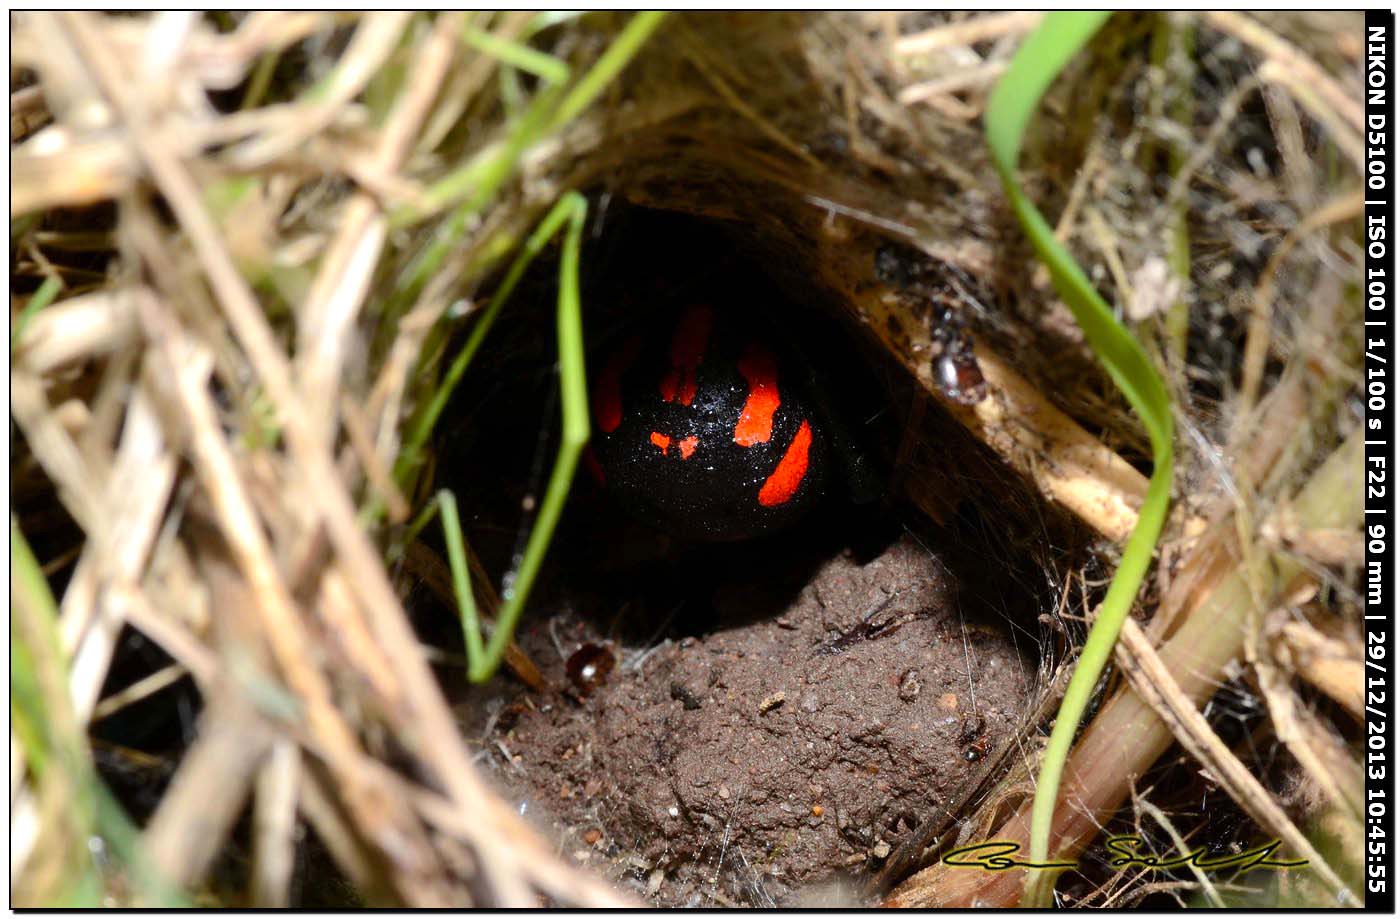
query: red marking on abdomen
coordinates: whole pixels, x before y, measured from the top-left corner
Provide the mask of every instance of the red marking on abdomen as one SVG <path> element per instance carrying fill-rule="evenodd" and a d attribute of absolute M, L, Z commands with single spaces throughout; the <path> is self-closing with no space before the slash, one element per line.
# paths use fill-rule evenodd
<path fill-rule="evenodd" d="M 812 437 L 808 421 L 804 419 L 778 465 L 762 486 L 758 496 L 759 503 L 767 508 L 785 503 L 795 494 L 808 469 L 808 455 Z"/>
<path fill-rule="evenodd" d="M 708 306 L 696 305 L 687 309 L 679 321 L 672 341 L 671 354 L 672 369 L 665 374 L 660 383 L 660 390 L 663 400 L 669 403 L 679 401 L 682 405 L 690 406 L 697 391 L 697 372 L 704 355 L 713 323 L 713 312 Z"/>
<path fill-rule="evenodd" d="M 593 450 L 591 444 L 583 450 L 583 459 L 585 467 L 595 480 L 599 486 L 606 486 L 606 479 L 603 470 Z"/>
<path fill-rule="evenodd" d="M 689 459 L 694 452 L 698 444 L 698 437 L 694 436 L 689 436 L 679 441 L 678 445 L 681 459 L 684 460 Z"/>
<path fill-rule="evenodd" d="M 661 433 L 653 431 L 650 435 L 650 442 L 661 449 L 663 455 L 666 455 L 671 441 L 670 437 Z"/>
<path fill-rule="evenodd" d="M 746 400 L 734 429 L 734 443 L 746 447 L 768 442 L 771 436 L 773 417 L 780 404 L 776 363 L 772 354 L 760 344 L 751 342 L 737 363 L 738 370 L 746 380 L 749 390 Z"/>
<path fill-rule="evenodd" d="M 639 336 L 633 335 L 610 359 L 599 374 L 594 392 L 594 414 L 603 433 L 611 433 L 620 426 L 623 415 L 621 391 L 621 379 L 639 354 L 642 342 Z"/>

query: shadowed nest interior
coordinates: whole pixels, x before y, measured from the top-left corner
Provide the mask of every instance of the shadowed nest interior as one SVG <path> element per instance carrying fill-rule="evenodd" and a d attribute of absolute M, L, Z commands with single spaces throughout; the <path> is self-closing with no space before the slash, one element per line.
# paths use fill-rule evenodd
<path fill-rule="evenodd" d="M 867 895 L 898 905 L 1014 904 L 1021 873 L 947 872 L 938 854 L 973 839 L 1022 837 L 1045 724 L 1146 485 L 1147 438 L 1091 354 L 1007 210 L 980 131 L 985 99 L 1039 13 L 672 14 L 641 35 L 631 14 L 14 14 L 12 20 L 11 348 L 12 612 L 12 897 L 16 903 L 291 905 L 617 905 L 630 898 L 544 840 L 486 785 L 443 693 L 461 669 L 421 643 L 403 600 L 424 576 L 415 517 L 431 500 L 432 467 L 399 468 L 406 431 L 524 239 L 564 190 L 585 192 L 594 237 L 625 204 L 715 220 L 789 294 L 822 310 L 901 397 L 900 438 L 890 451 L 900 498 L 939 524 L 975 508 L 992 547 L 1034 563 L 1043 583 L 1043 671 L 1020 733 L 952 812 L 925 821 L 892 853 Z M 1066 904 L 1314 905 L 1355 899 L 1361 867 L 1359 313 L 1362 28 L 1359 13 L 1116 15 L 1048 94 L 1026 144 L 1021 181 L 1169 381 L 1179 428 L 1173 510 L 1153 573 L 1070 762 L 1051 849 L 1081 860 L 1058 886 Z M 1110 868 L 1104 833 L 1137 833 L 1158 854 L 1279 840 L 1308 871 L 1157 875 Z M 948 360 L 972 354 L 980 378 L 975 398 L 948 385 Z M 475 577 L 485 607 L 503 571 Z M 506 306 L 501 325 L 546 316 Z"/>

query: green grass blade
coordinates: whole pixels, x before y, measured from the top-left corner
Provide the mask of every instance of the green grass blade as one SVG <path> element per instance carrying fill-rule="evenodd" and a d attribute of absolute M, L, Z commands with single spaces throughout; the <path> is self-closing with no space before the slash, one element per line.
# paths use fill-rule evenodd
<path fill-rule="evenodd" d="M 649 11 L 636 14 L 603 54 L 572 88 L 546 80 L 546 88 L 536 96 L 500 142 L 490 145 L 427 189 L 418 207 L 403 207 L 390 214 L 391 227 L 401 229 L 448 207 L 454 210 L 439 226 L 430 242 L 410 261 L 384 308 L 383 318 L 387 325 L 394 324 L 417 296 L 448 255 L 459 243 L 470 220 L 491 201 L 497 191 L 516 171 L 527 149 L 583 112 L 630 61 L 666 15 L 661 12 Z M 549 68 L 549 64 L 536 60 L 534 65 Z"/>
<path fill-rule="evenodd" d="M 438 237 L 446 236 L 453 244 L 457 244 L 467 221 L 491 201 L 498 189 L 515 171 L 526 150 L 544 136 L 556 104 L 563 92 L 562 86 L 549 86 L 535 97 L 501 142 L 486 149 L 430 186 L 423 194 L 422 210 L 404 209 L 391 216 L 391 222 L 395 227 L 410 225 L 425 216 L 455 205 L 455 210 Z"/>
<path fill-rule="evenodd" d="M 62 283 L 59 278 L 52 276 L 45 279 L 16 318 L 10 336 L 10 352 L 12 356 L 16 346 L 29 323 L 37 313 L 52 303 L 62 289 Z"/>
<path fill-rule="evenodd" d="M 1076 732 L 1146 572 L 1167 513 L 1172 477 L 1173 421 L 1169 394 L 1140 343 L 1118 321 L 1071 256 L 1055 239 L 1051 227 L 1018 186 L 1015 171 L 1026 127 L 1044 92 L 1067 63 L 1107 20 L 1109 12 L 1052 12 L 1024 42 L 990 98 L 986 115 L 987 140 L 1009 201 L 1039 258 L 1047 265 L 1056 289 L 1074 314 L 1095 354 L 1143 422 L 1152 443 L 1154 469 L 1136 527 L 1123 550 L 1122 560 L 1103 601 L 1068 686 L 1043 760 L 1032 810 L 1030 861 L 1049 861 L 1049 837 L 1063 771 Z M 1029 872 L 1023 905 L 1048 906 L 1055 878 L 1048 872 Z"/>
<path fill-rule="evenodd" d="M 508 65 L 536 76 L 550 84 L 557 84 L 566 81 L 570 75 L 570 68 L 563 62 L 551 55 L 517 42 L 511 41 L 469 25 L 464 32 L 464 41 L 473 48 L 495 57 Z"/>
<path fill-rule="evenodd" d="M 429 401 L 417 412 L 409 425 L 403 448 L 395 467 L 395 479 L 402 486 L 406 486 L 408 477 L 415 471 L 423 449 L 453 392 L 525 271 L 548 242 L 571 215 L 573 207 L 586 206 L 581 196 L 571 192 L 560 200 L 542 220 L 507 270 L 505 276 Z"/>
<path fill-rule="evenodd" d="M 503 588 L 500 614 L 483 659 L 472 664 L 468 677 L 474 682 L 483 682 L 494 673 L 522 615 L 524 606 L 546 554 L 571 487 L 580 454 L 589 439 L 589 424 L 579 277 L 579 262 L 587 205 L 583 196 L 571 191 L 554 208 L 568 220 L 561 254 L 557 313 L 562 425 L 562 437 L 552 473 L 518 568 Z"/>
<path fill-rule="evenodd" d="M 561 104 L 551 125 L 551 130 L 557 129 L 581 114 L 626 66 L 666 17 L 667 12 L 651 10 L 638 12 L 593 66 L 570 91 Z"/>
<path fill-rule="evenodd" d="M 469 680 L 482 683 L 493 675 L 516 628 L 566 502 L 581 452 L 590 436 L 579 274 L 582 235 L 588 203 L 578 192 L 569 192 L 557 202 L 522 248 L 431 399 L 413 422 L 394 474 L 402 484 L 414 471 L 423 447 L 452 394 L 525 270 L 552 237 L 563 230 L 557 310 L 562 426 L 561 442 L 546 490 L 519 565 L 502 590 L 502 605 L 489 642 L 481 641 L 481 623 L 471 591 L 463 537 L 454 496 L 445 490 L 438 493 L 437 504 L 443 519 L 449 561 L 466 640 Z M 430 515 L 427 510 L 414 521 L 414 528 L 425 524 Z"/>
<path fill-rule="evenodd" d="M 11 596 L 10 702 L 14 732 L 32 772 L 38 776 L 47 769 L 55 748 L 40 669 L 44 661 L 63 661 L 63 655 L 57 636 L 57 607 L 40 565 L 32 553 L 16 519 L 12 513 L 10 546 Z"/>
<path fill-rule="evenodd" d="M 566 93 L 561 85 L 571 71 L 562 61 L 522 45 L 503 41 L 484 32 L 469 32 L 465 41 L 481 43 L 487 51 L 510 64 L 541 76 L 548 86 L 533 101 L 502 143 L 490 146 L 426 190 L 419 208 L 404 208 L 391 215 L 391 224 L 396 227 L 406 226 L 464 199 L 437 237 L 455 243 L 468 219 L 489 201 L 501 184 L 514 173 L 525 151 L 538 140 L 558 130 L 582 113 L 625 67 L 664 18 L 665 12 L 643 11 L 634 16 L 590 69 Z M 441 259 L 436 253 L 424 256 L 425 265 L 416 264 L 408 271 L 409 287 L 431 274 Z"/>
<path fill-rule="evenodd" d="M 59 638 L 58 609 L 43 570 L 27 543 L 17 519 L 12 513 L 10 545 L 11 573 L 11 695 L 12 729 L 34 782 L 63 782 L 66 806 L 59 817 L 66 823 L 70 841 L 78 844 L 65 863 L 66 872 L 53 889 L 54 902 L 41 905 L 95 907 L 103 905 L 107 896 L 102 875 L 125 871 L 126 878 L 119 884 L 142 906 L 173 908 L 188 907 L 183 894 L 158 875 L 142 846 L 140 834 L 103 784 L 92 765 L 83 729 L 77 720 L 68 695 L 68 663 Z M 92 856 L 87 844 L 100 837 L 113 859 L 105 866 Z"/>
<path fill-rule="evenodd" d="M 465 544 L 455 498 L 451 491 L 444 489 L 438 492 L 437 505 L 440 510 L 450 570 L 462 625 L 469 666 L 484 659 L 481 624 L 470 584 L 470 573 L 465 551 Z"/>
<path fill-rule="evenodd" d="M 586 200 L 574 191 L 559 200 L 518 253 L 492 297 L 434 391 L 410 421 L 394 471 L 395 480 L 405 488 L 419 468 L 426 443 L 462 377 L 526 269 L 548 241 L 562 228 L 566 230 L 560 265 L 558 328 L 563 435 L 553 471 L 519 566 L 504 587 L 499 622 L 480 656 L 473 653 L 473 638 L 468 639 L 469 677 L 478 682 L 490 677 L 509 642 L 546 553 L 567 496 L 589 428 L 578 271 Z M 537 95 L 502 143 L 490 147 L 426 191 L 422 210 L 401 210 L 390 217 L 392 226 L 404 226 L 457 201 L 452 214 L 441 224 L 428 246 L 409 264 L 385 307 L 384 320 L 392 325 L 422 289 L 458 241 L 470 218 L 485 206 L 515 169 L 529 146 L 579 116 L 620 73 L 664 19 L 665 12 L 643 11 L 633 16 L 604 53 L 572 87 L 550 86 Z M 495 42 L 488 33 L 468 31 L 464 40 L 510 64 L 540 75 L 548 83 L 568 77 L 563 63 L 518 43 Z M 459 597 L 463 620 L 479 626 L 472 600 Z M 378 504 L 367 513 L 367 520 L 379 516 Z M 447 502 L 439 495 L 445 527 Z"/>
<path fill-rule="evenodd" d="M 1105 11 L 1048 14 L 1039 27 L 1024 40 L 1007 71 L 995 88 L 988 102 L 985 121 L 987 139 L 1003 181 L 1012 181 L 1026 127 L 1042 96 L 1067 63 L 1104 23 L 1111 14 Z"/>

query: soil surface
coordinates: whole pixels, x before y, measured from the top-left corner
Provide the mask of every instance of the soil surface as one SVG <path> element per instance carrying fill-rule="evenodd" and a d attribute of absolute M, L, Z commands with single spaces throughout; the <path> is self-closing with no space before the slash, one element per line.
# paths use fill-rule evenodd
<path fill-rule="evenodd" d="M 978 770 L 978 760 L 1019 725 L 1035 674 L 1000 622 L 978 622 L 960 607 L 958 585 L 938 555 L 904 535 L 867 560 L 846 549 L 819 561 L 803 585 L 783 596 L 759 581 L 719 580 L 710 589 L 716 626 L 703 634 L 636 648 L 602 638 L 593 622 L 568 611 L 538 620 L 520 636 L 522 645 L 562 694 L 519 693 L 498 700 L 480 734 L 503 791 L 575 856 L 658 906 L 850 904 L 855 891 L 925 816 L 954 799 Z M 614 664 L 591 691 L 586 685 Z M 575 655 L 572 682 L 565 663 Z M 594 670 L 579 673 L 586 657 Z"/>

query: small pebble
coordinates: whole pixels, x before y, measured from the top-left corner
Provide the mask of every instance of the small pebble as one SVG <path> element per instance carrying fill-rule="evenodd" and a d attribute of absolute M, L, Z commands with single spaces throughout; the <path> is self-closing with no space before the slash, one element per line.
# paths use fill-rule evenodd
<path fill-rule="evenodd" d="M 819 818 L 824 815 L 824 810 L 823 806 L 819 805 L 814 805 L 811 809 L 812 815 Z"/>
<path fill-rule="evenodd" d="M 767 697 L 760 703 L 759 710 L 759 714 L 764 714 L 773 709 L 783 704 L 785 700 L 785 693 L 781 691 L 774 693 Z"/>
<path fill-rule="evenodd" d="M 881 841 L 871 849 L 871 854 L 877 859 L 884 859 L 891 853 L 891 847 L 887 842 Z"/>
<path fill-rule="evenodd" d="M 907 670 L 902 674 L 898 693 L 901 700 L 907 702 L 912 702 L 918 697 L 921 687 L 917 670 L 912 668 Z"/>
<path fill-rule="evenodd" d="M 718 795 L 721 799 L 728 800 L 730 796 L 730 792 L 727 786 L 721 785 L 718 790 Z"/>
<path fill-rule="evenodd" d="M 583 839 L 585 843 L 591 846 L 596 844 L 601 840 L 603 835 L 600 830 L 595 828 L 587 830 L 583 835 Z"/>

